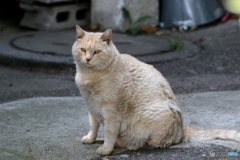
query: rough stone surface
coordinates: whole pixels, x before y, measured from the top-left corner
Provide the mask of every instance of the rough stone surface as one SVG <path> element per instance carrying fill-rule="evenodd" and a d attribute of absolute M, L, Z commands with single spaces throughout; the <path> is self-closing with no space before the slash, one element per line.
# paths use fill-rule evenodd
<path fill-rule="evenodd" d="M 179 148 L 159 149 L 154 149 L 148 150 L 150 149 L 144 149 L 136 151 L 127 151 L 123 153 L 118 155 L 104 156 L 97 156 L 93 158 L 90 159 L 93 160 L 103 160 L 101 159 L 105 158 L 108 160 L 146 160 L 144 159 L 151 160 L 159 160 L 163 159 L 172 160 L 177 160 L 175 159 L 182 160 L 190 159 L 199 160 L 203 160 L 207 159 L 216 160 L 222 159 L 227 160 L 239 160 L 238 156 L 228 156 L 229 151 L 230 152 L 239 153 L 235 151 L 223 146 L 218 146 L 210 144 L 211 145 L 199 146 L 192 146 L 189 148 Z"/>

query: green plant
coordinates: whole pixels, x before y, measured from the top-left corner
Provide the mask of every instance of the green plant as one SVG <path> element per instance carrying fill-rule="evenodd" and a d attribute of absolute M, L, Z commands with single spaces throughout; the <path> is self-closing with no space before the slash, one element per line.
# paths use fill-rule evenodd
<path fill-rule="evenodd" d="M 179 50 L 181 47 L 181 40 L 177 39 L 172 39 L 168 41 L 168 47 L 171 49 L 175 50 Z"/>
<path fill-rule="evenodd" d="M 122 7 L 122 11 L 125 18 L 128 19 L 129 23 L 129 28 L 127 29 L 127 33 L 128 32 L 133 35 L 136 35 L 142 33 L 142 31 L 136 26 L 140 23 L 152 17 L 148 15 L 147 15 L 139 17 L 136 21 L 133 22 L 132 19 L 132 17 L 129 11 L 129 10 L 124 7 Z"/>

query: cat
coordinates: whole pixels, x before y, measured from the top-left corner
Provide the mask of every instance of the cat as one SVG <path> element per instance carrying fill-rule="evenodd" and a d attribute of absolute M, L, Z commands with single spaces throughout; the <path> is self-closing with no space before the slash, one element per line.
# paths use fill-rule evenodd
<path fill-rule="evenodd" d="M 200 130 L 192 128 L 183 124 L 183 120 L 181 114 L 176 98 L 168 82 L 159 71 L 152 66 L 142 62 L 127 54 L 120 54 L 113 43 L 112 38 L 112 32 L 109 28 L 103 33 L 94 33 L 85 31 L 76 25 L 76 40 L 72 48 L 72 52 L 76 67 L 76 72 L 75 81 L 86 103 L 88 110 L 90 130 L 88 134 L 82 138 L 82 143 L 86 144 L 90 144 L 96 141 L 98 130 L 101 123 L 104 127 L 104 144 L 96 150 L 99 155 L 109 155 L 112 151 L 115 145 L 121 147 L 125 147 L 130 150 L 136 150 L 145 146 L 157 148 L 166 148 L 173 144 L 216 139 L 227 139 L 240 142 L 240 132 L 232 130 L 223 130 L 219 129 L 207 130 Z"/>

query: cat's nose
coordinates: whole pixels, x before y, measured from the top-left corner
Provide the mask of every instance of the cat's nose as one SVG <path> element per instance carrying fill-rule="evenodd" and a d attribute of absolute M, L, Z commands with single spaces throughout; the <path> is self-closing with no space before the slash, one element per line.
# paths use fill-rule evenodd
<path fill-rule="evenodd" d="M 88 63 L 91 59 L 92 58 L 86 58 L 86 60 Z"/>

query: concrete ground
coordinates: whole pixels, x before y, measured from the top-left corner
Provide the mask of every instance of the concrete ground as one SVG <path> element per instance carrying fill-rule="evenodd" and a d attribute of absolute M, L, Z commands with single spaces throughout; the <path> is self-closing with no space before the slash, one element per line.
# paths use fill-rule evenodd
<path fill-rule="evenodd" d="M 87 133 L 88 127 L 86 113 L 86 107 L 83 103 L 76 86 L 74 82 L 74 75 L 75 71 L 72 67 L 73 63 L 65 63 L 60 66 L 57 62 L 55 67 L 40 65 L 34 66 L 33 63 L 24 63 L 11 51 L 12 57 L 8 58 L 8 64 L 1 59 L 0 74 L 0 82 L 1 86 L 0 91 L 0 159 L 51 159 L 55 160 L 64 159 L 99 159 L 103 158 L 107 159 L 177 159 L 188 159 L 194 157 L 194 159 L 206 159 L 210 158 L 210 153 L 217 153 L 213 158 L 236 159 L 240 157 L 231 157 L 220 155 L 218 153 L 236 152 L 240 152 L 239 143 L 228 141 L 219 140 L 200 143 L 181 144 L 169 149 L 159 150 L 151 150 L 127 151 L 123 149 L 116 149 L 113 156 L 101 157 L 96 155 L 95 151 L 102 143 L 102 139 L 92 145 L 82 145 L 80 142 L 81 136 Z M 240 50 L 239 44 L 240 30 L 237 20 L 230 20 L 228 22 L 216 25 L 197 29 L 196 31 L 186 33 L 172 32 L 168 30 L 162 30 L 166 36 L 159 36 L 159 44 L 155 35 L 145 35 L 155 40 L 155 44 L 166 48 L 166 43 L 163 38 L 169 39 L 178 38 L 185 44 L 181 51 L 188 51 L 188 42 L 192 42 L 191 46 L 196 46 L 201 51 L 189 56 L 175 58 L 165 61 L 156 61 L 153 64 L 169 81 L 180 102 L 184 118 L 185 123 L 193 127 L 203 129 L 214 128 L 218 128 L 240 130 L 240 121 L 239 117 L 240 111 L 240 60 L 239 56 Z M 1 23 L 0 41 L 3 38 L 15 37 L 36 32 L 8 23 Z M 0 44 L 0 54 L 1 58 L 9 51 L 6 48 L 9 42 L 2 40 Z M 125 46 L 126 52 L 134 55 L 130 47 Z M 148 46 L 149 40 L 144 41 L 144 35 L 141 39 L 142 43 Z M 15 43 L 26 48 L 26 44 L 20 41 Z M 74 35 L 75 33 L 74 29 L 65 31 Z M 149 55 L 145 55 L 146 59 L 141 59 L 144 61 L 149 59 Z M 103 134 L 101 129 L 99 136 L 101 138 Z M 28 58 L 28 56 L 22 56 L 21 58 Z M 49 37 L 49 41 L 55 37 Z M 160 41 L 163 45 L 159 45 Z"/>
<path fill-rule="evenodd" d="M 34 98 L 26 99 L 5 103 L 0 105 L 0 120 L 1 124 L 0 151 L 0 159 L 26 160 L 29 159 L 43 160 L 50 159 L 54 160 L 65 159 L 72 160 L 93 158 L 98 159 L 103 158 L 96 155 L 96 149 L 104 143 L 102 139 L 91 145 L 83 145 L 81 142 L 81 137 L 88 133 L 88 124 L 87 109 L 81 97 L 45 97 L 43 98 Z M 233 91 L 229 92 L 210 92 L 177 96 L 180 103 L 185 124 L 200 129 L 212 129 L 217 128 L 235 130 L 240 130 L 240 97 L 239 99 L 240 91 Z M 194 154 L 194 157 L 201 158 L 210 157 L 210 152 L 236 152 L 240 151 L 240 144 L 236 142 L 224 140 L 216 140 L 197 143 L 188 143 L 172 146 L 167 155 L 168 158 L 174 158 L 172 153 L 174 149 L 195 148 L 205 150 Z M 133 152 L 133 153 L 121 148 L 116 148 L 111 156 L 107 156 L 108 159 L 121 158 L 131 159 L 134 154 L 135 159 L 144 159 L 150 156 L 154 159 L 162 157 L 160 153 L 166 149 L 160 149 L 152 151 L 148 149 Z M 99 138 L 103 138 L 103 129 L 99 131 Z M 188 155 L 181 154 L 179 158 L 186 159 Z M 219 150 L 217 146 L 225 146 Z M 156 155 L 158 150 L 160 155 Z"/>

